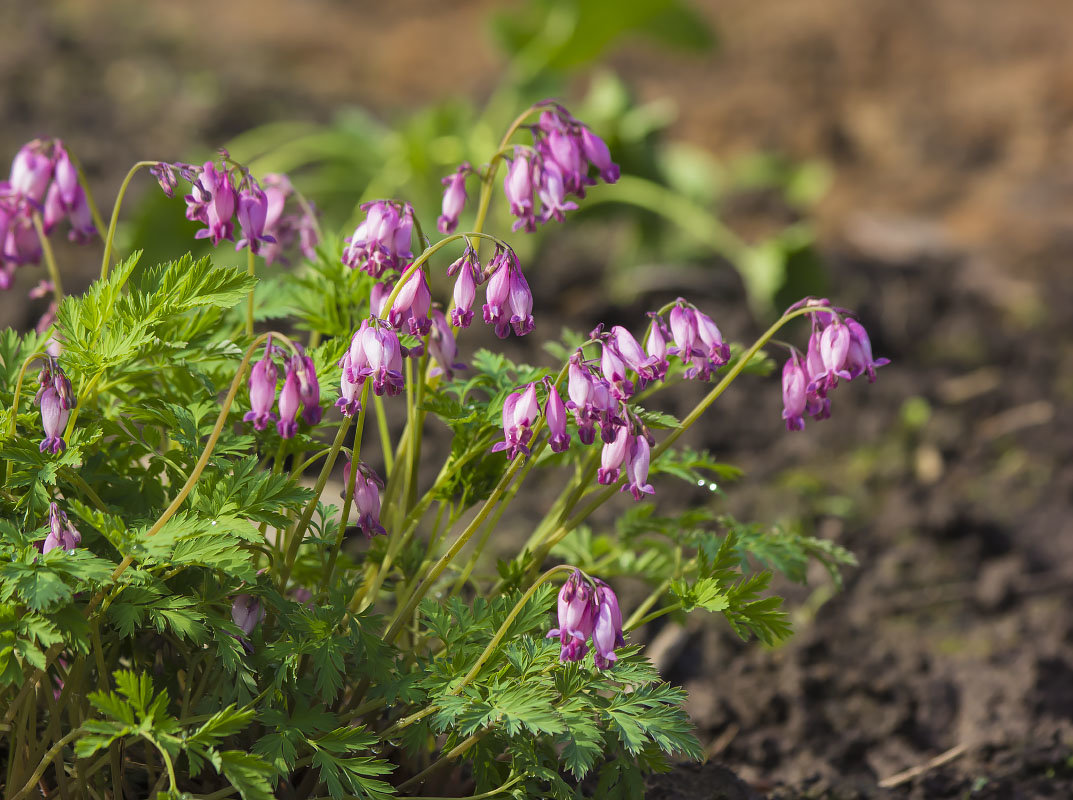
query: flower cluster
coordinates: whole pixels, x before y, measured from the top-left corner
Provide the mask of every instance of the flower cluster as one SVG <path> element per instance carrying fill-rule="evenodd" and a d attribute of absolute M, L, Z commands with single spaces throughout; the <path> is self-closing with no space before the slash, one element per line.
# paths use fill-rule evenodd
<path fill-rule="evenodd" d="M 38 376 L 39 387 L 33 402 L 40 407 L 45 437 L 40 444 L 40 451 L 57 454 L 66 450 L 66 443 L 62 436 L 70 416 L 70 412 L 77 404 L 70 381 L 55 359 L 50 356 Z"/>
<path fill-rule="evenodd" d="M 33 214 L 40 214 L 43 230 L 47 235 L 65 218 L 70 224 L 69 239 L 81 243 L 89 241 L 97 232 L 92 217 L 87 198 L 79 181 L 78 171 L 60 139 L 35 139 L 22 147 L 14 157 L 8 181 L 0 181 L 0 289 L 10 289 L 16 267 L 39 263 L 42 256 L 42 247 L 33 224 Z"/>
<path fill-rule="evenodd" d="M 591 340 L 601 346 L 600 359 L 587 360 L 581 348 L 571 356 L 567 371 L 568 402 L 563 402 L 555 386 L 547 379 L 544 412 L 549 431 L 549 445 L 555 453 L 569 448 L 568 411 L 572 411 L 581 444 L 592 445 L 598 428 L 603 445 L 597 478 L 600 484 L 613 485 L 626 476 L 621 491 L 629 491 L 636 500 L 655 492 L 648 479 L 653 438 L 644 423 L 631 413 L 627 401 L 646 386 L 667 376 L 672 355 L 683 364 L 685 378 L 709 380 L 716 369 L 729 361 L 730 351 L 714 321 L 680 297 L 669 310 L 669 325 L 654 312 L 644 346 L 622 325 L 606 331 L 600 325 L 591 333 Z M 534 424 L 540 414 L 534 383 L 508 396 L 503 407 L 504 440 L 493 446 L 493 451 L 506 451 L 509 458 L 529 454 Z"/>
<path fill-rule="evenodd" d="M 384 484 L 375 471 L 363 462 L 358 462 L 358 471 L 354 478 L 354 490 L 353 499 L 358 513 L 357 526 L 366 537 L 371 539 L 375 535 L 386 535 L 386 531 L 380 521 L 381 500 L 380 491 L 384 488 Z M 345 487 L 349 487 L 352 463 L 348 462 L 344 468 L 343 482 Z"/>
<path fill-rule="evenodd" d="M 61 510 L 54 501 L 50 504 L 49 515 L 49 532 L 44 540 L 39 544 L 42 554 L 46 554 L 52 550 L 59 549 L 70 551 L 76 548 L 81 542 L 81 534 L 71 525 L 65 512 Z"/>
<path fill-rule="evenodd" d="M 265 430 L 271 421 L 275 421 L 280 436 L 285 439 L 293 438 L 297 431 L 297 416 L 300 408 L 304 420 L 310 425 L 316 425 L 322 417 L 322 410 L 320 406 L 320 388 L 313 360 L 297 345 L 298 352 L 286 359 L 286 370 L 283 387 L 279 395 L 278 414 L 273 410 L 276 404 L 276 391 L 278 372 L 273 356 L 283 352 L 274 346 L 269 336 L 263 356 L 252 368 L 249 381 L 251 410 L 244 415 L 244 421 L 253 423 L 255 430 Z"/>
<path fill-rule="evenodd" d="M 402 272 L 413 257 L 411 241 L 414 222 L 413 207 L 408 203 L 381 200 L 365 203 L 361 207 L 366 213 L 366 218 L 357 227 L 351 237 L 344 240 L 347 244 L 342 257 L 343 264 L 352 269 L 361 269 L 378 280 L 387 271 Z"/>
<path fill-rule="evenodd" d="M 874 359 L 869 337 L 863 326 L 842 309 L 830 309 L 827 299 L 807 298 L 789 308 L 787 313 L 801 308 L 814 307 L 821 309 L 809 314 L 812 328 L 805 356 L 792 347 L 790 358 L 785 362 L 782 373 L 783 415 L 788 430 L 804 430 L 806 414 L 817 420 L 827 419 L 830 415 L 830 403 L 829 392 L 837 386 L 840 379 L 849 381 L 863 374 L 867 375 L 870 383 L 875 381 L 875 368 L 891 363 L 885 358 Z"/>
<path fill-rule="evenodd" d="M 335 404 L 345 416 L 353 416 L 361 410 L 361 394 L 366 380 L 372 378 L 372 389 L 376 395 L 399 395 L 404 389 L 403 358 L 406 354 L 419 355 L 415 352 L 405 353 L 395 332 L 382 320 L 376 317 L 365 320 L 352 336 L 350 346 L 338 364 L 342 368 L 340 397 Z"/>
<path fill-rule="evenodd" d="M 558 627 L 549 631 L 546 638 L 559 637 L 561 644 L 560 661 L 565 662 L 580 662 L 588 652 L 589 648 L 587 643 L 590 638 L 594 647 L 594 663 L 599 670 L 608 669 L 617 659 L 614 649 L 625 645 L 622 628 L 622 616 L 616 595 L 609 585 L 598 579 L 592 580 L 576 569 L 564 584 L 558 596 Z"/>
<path fill-rule="evenodd" d="M 491 326 L 499 338 L 505 338 L 513 328 L 515 335 L 522 336 L 532 331 L 535 325 L 533 314 L 533 296 L 513 249 L 497 247 L 486 269 L 482 270 L 472 247 L 468 247 L 460 258 L 451 264 L 447 271 L 448 276 L 455 278 L 453 293 L 452 325 L 466 329 L 472 322 L 477 286 L 486 281 L 485 303 L 482 308 L 484 321 Z"/>
<path fill-rule="evenodd" d="M 511 214 L 518 218 L 512 229 L 534 232 L 538 225 L 552 220 L 563 221 L 565 212 L 579 207 L 568 196 L 585 197 L 585 187 L 597 184 L 593 172 L 607 183 L 615 183 L 620 175 L 619 167 L 613 162 L 606 143 L 558 103 L 546 101 L 537 105 L 545 107 L 536 124 L 527 126 L 532 135 L 533 145 L 515 147 L 503 185 Z M 437 221 L 438 230 L 444 234 L 454 232 L 466 201 L 465 178 L 476 171 L 468 164 L 462 164 L 455 173 L 443 179 L 445 187 L 442 205 L 442 214 Z"/>
<path fill-rule="evenodd" d="M 304 205 L 296 211 L 285 213 L 288 200 L 298 197 L 286 175 L 270 174 L 265 176 L 262 185 L 245 168 L 231 163 L 226 151 L 221 151 L 220 165 L 208 160 L 200 167 L 189 164 L 160 162 L 150 169 L 168 198 L 174 196 L 180 177 L 191 184 L 190 193 L 185 196 L 187 218 L 206 225 L 196 233 L 196 238 L 209 238 L 215 246 L 224 240 L 234 241 L 236 218 L 241 235 L 236 244 L 236 251 L 248 247 L 253 253 L 261 255 L 268 264 L 284 259 L 283 254 L 297 242 L 305 258 L 314 258 L 318 239 L 311 207 Z"/>

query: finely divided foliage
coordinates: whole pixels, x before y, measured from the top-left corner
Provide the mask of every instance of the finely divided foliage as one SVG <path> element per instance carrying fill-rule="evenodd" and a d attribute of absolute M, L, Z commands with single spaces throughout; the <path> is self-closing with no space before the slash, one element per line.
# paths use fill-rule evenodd
<path fill-rule="evenodd" d="M 709 453 L 677 442 L 740 374 L 769 375 L 774 364 L 763 349 L 786 323 L 808 316 L 812 332 L 804 354 L 791 346 L 783 375 L 784 420 L 791 431 L 829 415 L 832 390 L 883 365 L 851 312 L 811 297 L 792 307 L 752 346 L 730 345 L 705 311 L 678 297 L 631 329 L 617 325 L 544 343 L 552 362 L 530 366 L 491 350 L 468 351 L 454 338 L 476 318 L 501 338 L 531 334 L 540 320 L 523 264 L 509 242 L 483 231 L 498 186 L 520 232 L 564 221 L 598 180 L 615 184 L 620 172 L 603 140 L 559 104 L 545 101 L 519 117 L 484 166 L 462 165 L 447 178 L 435 244 L 423 237 L 424 211 L 400 199 L 368 202 L 348 239 L 322 233 L 315 209 L 283 175 L 255 176 L 225 153 L 201 165 L 143 161 L 171 197 L 184 185 L 187 217 L 204 225 L 197 237 L 246 251 L 245 270 L 187 256 L 154 266 L 135 254 L 111 263 L 118 201 L 106 234 L 84 182 L 60 140 L 36 140 L 20 151 L 0 192 L 0 284 L 44 261 L 53 303 L 35 332 L 0 331 L 0 753 L 6 797 L 119 798 L 125 796 L 274 798 L 415 796 L 443 786 L 478 797 L 639 797 L 645 774 L 704 754 L 682 709 L 683 691 L 663 681 L 638 644 L 637 629 L 699 609 L 720 614 L 739 635 L 775 645 L 791 633 L 780 599 L 767 591 L 774 572 L 803 582 L 810 562 L 823 564 L 836 582 L 851 553 L 801 532 L 740 523 L 718 509 L 724 485 L 741 474 Z M 66 218 L 77 241 L 104 239 L 101 277 L 80 296 L 65 296 L 46 236 Z M 510 512 L 534 468 L 559 478 L 538 521 Z M 714 384 L 682 420 L 661 409 L 659 392 L 684 381 Z M 654 503 L 674 481 L 706 496 L 683 512 Z M 614 590 L 628 576 L 648 586 L 623 604 Z M 434 268 L 455 280 L 450 299 L 432 292 Z M 513 541 L 516 555 L 492 566 L 483 554 L 493 540 L 500 553 Z M 467 181 L 477 188 L 475 220 L 466 230 Z M 605 502 L 617 509 L 613 523 L 588 521 Z M 442 466 L 428 463 L 429 439 L 447 453 Z"/>

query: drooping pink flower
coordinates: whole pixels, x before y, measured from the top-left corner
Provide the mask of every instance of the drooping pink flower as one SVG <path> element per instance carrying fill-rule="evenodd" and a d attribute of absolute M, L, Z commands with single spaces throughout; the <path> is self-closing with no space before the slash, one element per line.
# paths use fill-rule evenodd
<path fill-rule="evenodd" d="M 54 161 L 50 153 L 52 149 L 51 140 L 35 139 L 23 146 L 16 154 L 12 163 L 9 180 L 10 188 L 17 196 L 30 200 L 34 206 L 40 207 L 44 201 L 54 168 Z"/>
<path fill-rule="evenodd" d="M 476 260 L 476 252 L 468 246 L 463 255 L 449 267 L 447 273 L 449 277 L 457 275 L 453 291 L 453 302 L 454 306 L 451 312 L 452 323 L 455 327 L 466 328 L 470 325 L 473 317 L 472 307 L 476 297 L 476 287 L 480 274 L 479 265 Z"/>
<path fill-rule="evenodd" d="M 74 550 L 80 543 L 82 538 L 79 532 L 71 525 L 67 516 L 54 501 L 50 504 L 49 519 L 49 532 L 41 544 L 41 554 L 46 554 L 55 549 L 61 549 L 65 551 Z"/>
<path fill-rule="evenodd" d="M 502 422 L 504 434 L 504 441 L 497 443 L 491 448 L 492 452 L 507 450 L 508 459 L 512 460 L 520 454 L 530 455 L 528 444 L 532 438 L 532 427 L 541 412 L 536 399 L 536 383 L 530 383 L 525 389 L 509 394 L 504 403 L 502 410 Z"/>
<path fill-rule="evenodd" d="M 651 455 L 649 442 L 644 434 L 633 437 L 626 461 L 625 472 L 628 481 L 621 487 L 620 491 L 629 491 L 635 500 L 640 501 L 644 494 L 654 494 L 654 489 L 648 481 L 648 476 Z"/>
<path fill-rule="evenodd" d="M 609 604 L 603 603 L 598 607 L 592 635 L 594 647 L 594 661 L 598 669 L 603 670 L 610 668 L 617 659 L 615 652 L 616 631 Z"/>
<path fill-rule="evenodd" d="M 535 323 L 532 315 L 533 301 L 532 293 L 516 259 L 512 251 L 509 281 L 509 297 L 511 312 L 510 323 L 517 336 L 522 336 L 532 331 Z"/>
<path fill-rule="evenodd" d="M 247 638 L 265 618 L 265 610 L 260 599 L 248 594 L 238 594 L 233 600 L 231 612 L 233 621 Z M 247 653 L 253 653 L 253 647 L 248 639 L 241 637 L 237 638 Z"/>
<path fill-rule="evenodd" d="M 459 217 L 465 206 L 467 198 L 465 183 L 466 177 L 473 169 L 468 162 L 462 164 L 455 173 L 442 179 L 442 184 L 446 187 L 443 196 L 441 214 L 437 221 L 437 228 L 441 234 L 451 234 L 457 228 Z"/>
<path fill-rule="evenodd" d="M 243 236 L 236 243 L 236 251 L 248 246 L 254 254 L 260 254 L 263 244 L 275 244 L 275 237 L 266 231 L 269 202 L 266 192 L 252 181 L 250 186 L 240 191 L 237 198 L 237 215 Z"/>
<path fill-rule="evenodd" d="M 375 535 L 386 535 L 386 531 L 380 521 L 381 502 L 380 491 L 383 487 L 383 483 L 371 468 L 359 461 L 357 475 L 354 476 L 354 501 L 358 514 L 357 525 L 367 539 Z M 352 464 L 348 462 L 344 470 L 344 485 L 349 487 L 350 473 Z"/>
<path fill-rule="evenodd" d="M 486 302 L 482 309 L 485 323 L 493 326 L 496 334 L 499 338 L 504 338 L 508 335 L 510 323 L 509 309 L 510 305 L 510 262 L 505 252 L 500 252 L 494 256 L 489 266 L 491 273 L 486 285 Z"/>
<path fill-rule="evenodd" d="M 413 210 L 410 205 L 381 200 L 363 204 L 362 209 L 366 211 L 366 219 L 358 225 L 353 235 L 346 240 L 347 244 L 342 257 L 343 263 L 352 269 L 359 268 L 378 279 L 386 270 L 401 270 L 413 256 L 410 247 L 413 224 Z"/>
<path fill-rule="evenodd" d="M 63 407 L 60 396 L 54 386 L 48 385 L 39 393 L 38 400 L 41 411 L 43 428 L 45 437 L 40 444 L 40 452 L 49 452 L 54 455 L 64 451 L 66 447 L 66 443 L 62 436 L 70 416 L 70 411 Z"/>
<path fill-rule="evenodd" d="M 514 156 L 504 181 L 504 192 L 509 204 L 510 213 L 519 219 L 513 225 L 514 232 L 521 229 L 531 232 L 536 230 L 536 220 L 533 203 L 534 186 L 533 179 L 532 151 L 522 148 L 515 148 Z"/>
<path fill-rule="evenodd" d="M 196 232 L 195 238 L 209 238 L 214 246 L 224 239 L 233 240 L 236 197 L 229 172 L 225 170 L 218 170 L 212 161 L 207 161 L 203 166 L 199 181 L 203 191 L 208 193 L 208 199 L 203 201 L 202 206 L 204 217 L 200 218 L 207 226 Z"/>
<path fill-rule="evenodd" d="M 601 455 L 601 464 L 597 472 L 597 479 L 600 484 L 611 485 L 618 481 L 621 472 L 621 468 L 631 450 L 633 437 L 627 425 L 621 425 L 616 428 L 614 440 L 604 444 Z"/>
<path fill-rule="evenodd" d="M 301 402 L 300 381 L 292 360 L 288 365 L 283 386 L 279 396 L 279 419 L 277 423 L 277 429 L 281 437 L 285 439 L 293 438 L 297 432 L 297 415 Z"/>
<path fill-rule="evenodd" d="M 294 358 L 292 364 L 299 381 L 299 395 L 302 405 L 302 416 L 309 425 L 316 425 L 321 420 L 323 411 L 320 406 L 320 388 L 315 366 L 313 359 L 304 352 Z"/>
<path fill-rule="evenodd" d="M 607 583 L 599 579 L 595 579 L 596 588 L 595 595 L 597 603 L 608 606 L 611 624 L 614 632 L 614 647 L 625 647 L 623 631 L 623 619 L 617 595 Z"/>
<path fill-rule="evenodd" d="M 850 334 L 850 341 L 845 366 L 851 379 L 866 373 L 870 382 L 874 382 L 876 377 L 875 369 L 890 363 L 889 359 L 885 358 L 874 359 L 870 339 L 864 327 L 856 320 L 852 318 L 846 318 L 845 324 Z"/>
<path fill-rule="evenodd" d="M 653 361 L 653 369 L 656 379 L 661 380 L 665 378 L 669 368 L 668 352 L 667 343 L 669 339 L 669 334 L 661 317 L 652 311 L 648 313 L 652 319 L 646 344 L 646 353 Z"/>
<path fill-rule="evenodd" d="M 335 405 L 340 409 L 344 416 L 352 417 L 361 410 L 361 391 L 365 378 L 363 377 L 357 380 L 351 379 L 360 372 L 360 368 L 354 368 L 351 351 L 347 350 L 340 362 L 341 369 L 340 388 L 340 396 Z"/>
<path fill-rule="evenodd" d="M 560 590 L 557 603 L 558 628 L 550 629 L 546 638 L 559 638 L 561 643 L 560 659 L 563 663 L 581 661 L 588 652 L 587 640 L 592 635 L 594 623 L 594 609 L 592 589 L 579 571 L 575 570 Z"/>
<path fill-rule="evenodd" d="M 264 356 L 252 368 L 249 383 L 251 410 L 244 415 L 244 421 L 253 423 L 256 430 L 260 431 L 266 429 L 270 421 L 278 418 L 273 409 L 275 401 L 277 378 L 277 369 L 271 357 L 271 339 L 266 344 Z"/>
<path fill-rule="evenodd" d="M 565 212 L 579 208 L 575 202 L 566 200 L 567 189 L 566 184 L 567 178 L 557 164 L 549 161 L 540 173 L 540 182 L 538 186 L 538 194 L 542 205 L 541 222 L 546 223 L 553 219 L 560 222 L 565 221 Z"/>
<path fill-rule="evenodd" d="M 409 333 L 420 338 L 428 334 L 431 328 L 431 321 L 428 315 L 431 304 L 431 294 L 425 271 L 419 268 L 408 277 L 396 296 L 391 308 L 387 311 L 387 320 L 396 330 L 401 329 L 405 321 Z"/>
<path fill-rule="evenodd" d="M 583 153 L 588 161 L 597 168 L 602 179 L 608 184 L 616 183 L 620 176 L 620 167 L 612 161 L 609 149 L 604 140 L 586 127 L 582 127 L 580 135 Z"/>
<path fill-rule="evenodd" d="M 567 429 L 567 409 L 554 385 L 547 377 L 544 382 L 547 390 L 547 399 L 545 405 L 545 417 L 548 423 L 549 435 L 549 445 L 554 453 L 562 452 L 568 449 L 570 444 L 570 436 Z"/>
<path fill-rule="evenodd" d="M 785 363 L 782 371 L 783 411 L 782 417 L 786 422 L 787 430 L 803 430 L 805 426 L 803 418 L 806 410 L 808 378 L 799 354 L 795 350 Z"/>
<path fill-rule="evenodd" d="M 402 353 L 400 344 L 394 330 L 371 325 L 363 333 L 361 342 L 368 365 L 374 393 L 378 396 L 386 394 L 395 396 L 403 391 L 404 379 L 402 372 Z"/>

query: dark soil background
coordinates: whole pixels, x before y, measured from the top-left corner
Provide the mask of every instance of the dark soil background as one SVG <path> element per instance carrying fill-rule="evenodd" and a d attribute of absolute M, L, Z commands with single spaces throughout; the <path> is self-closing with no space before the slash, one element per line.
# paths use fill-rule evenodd
<path fill-rule="evenodd" d="M 748 472 L 725 501 L 742 519 L 793 519 L 855 551 L 860 563 L 833 597 L 821 574 L 809 589 L 787 586 L 798 634 L 777 651 L 740 643 L 717 619 L 648 631 L 651 654 L 668 678 L 684 685 L 710 761 L 651 779 L 652 798 L 1073 798 L 1073 432 L 1072 284 L 1067 278 L 1073 247 L 1073 20 L 1067 0 L 802 0 L 764 3 L 710 0 L 699 5 L 720 33 L 721 47 L 709 57 L 678 57 L 640 42 L 617 50 L 610 63 L 648 99 L 672 97 L 680 109 L 674 133 L 726 157 L 760 148 L 830 164 L 835 184 L 816 214 L 834 299 L 861 312 L 878 353 L 894 360 L 875 383 L 838 388 L 832 419 L 791 435 L 782 430 L 777 380 L 746 382 L 728 392 L 703 444 Z M 452 94 L 482 97 L 496 81 L 497 56 L 479 32 L 490 2 L 343 3 L 326 0 L 188 0 L 172 3 L 7 0 L 0 8 L 0 152 L 11 153 L 33 135 L 62 135 L 108 198 L 132 160 L 217 143 L 255 124 L 277 119 L 326 119 L 339 103 L 362 104 L 383 115 Z M 723 270 L 706 296 L 691 296 L 737 339 L 755 332 L 732 272 Z M 0 322 L 30 324 L 42 310 L 26 307 L 25 292 L 38 278 L 23 272 L 17 289 L 0 297 Z M 63 250 L 64 264 L 87 260 L 86 285 L 97 256 Z M 668 285 L 636 302 L 639 310 L 680 288 Z M 562 295 L 534 283 L 540 303 Z M 608 312 L 593 295 L 585 313 Z M 754 211 L 730 221 L 748 229 Z"/>

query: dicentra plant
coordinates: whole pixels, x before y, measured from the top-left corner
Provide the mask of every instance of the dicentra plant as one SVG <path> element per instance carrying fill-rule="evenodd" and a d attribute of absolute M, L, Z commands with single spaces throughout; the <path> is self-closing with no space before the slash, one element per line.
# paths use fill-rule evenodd
<path fill-rule="evenodd" d="M 812 326 L 804 355 L 790 345 L 782 382 L 787 428 L 828 415 L 833 388 L 875 369 L 867 334 L 849 312 L 811 297 L 793 306 L 749 347 L 730 346 L 708 315 L 682 298 L 656 310 L 632 332 L 620 325 L 546 344 L 554 363 L 528 366 L 486 349 L 462 355 L 455 338 L 479 316 L 501 337 L 528 335 L 537 324 L 527 278 L 508 240 L 483 230 L 500 172 L 517 231 L 563 219 L 594 181 L 616 182 L 619 172 L 602 140 L 557 103 L 545 102 L 521 113 L 485 166 L 463 165 L 448 179 L 433 244 L 411 205 L 394 199 L 367 203 L 363 222 L 344 243 L 321 233 L 314 208 L 282 175 L 255 176 L 225 153 L 202 166 L 142 161 L 130 171 L 105 228 L 76 163 L 58 140 L 37 140 L 21 149 L 0 192 L 0 238 L 5 285 L 18 266 L 44 262 L 52 279 L 37 290 L 55 299 L 35 333 L 0 333 L 0 470 L 0 722 L 6 798 L 228 797 L 269 798 L 428 796 L 469 790 L 471 797 L 638 797 L 644 772 L 665 769 L 668 757 L 701 758 L 678 688 L 663 682 L 630 633 L 661 616 L 701 608 L 721 613 L 739 634 L 775 644 L 790 631 L 778 597 L 766 593 L 772 568 L 800 580 L 810 558 L 836 572 L 852 556 L 827 541 L 738 523 L 707 503 L 678 511 L 616 500 L 625 492 L 641 502 L 663 478 L 711 487 L 734 470 L 677 442 L 743 372 L 769 373 L 766 345 L 795 319 Z M 113 240 L 123 194 L 140 167 L 150 167 L 169 197 L 184 184 L 187 215 L 214 244 L 237 239 L 246 267 L 225 267 L 186 256 L 161 265 L 140 264 L 137 252 L 113 264 Z M 101 276 L 81 297 L 65 296 L 47 234 L 67 218 L 77 239 L 103 238 Z M 662 391 L 689 382 L 714 384 L 682 420 L 658 409 Z M 516 514 L 515 498 L 537 485 L 548 493 L 540 519 Z M 481 553 L 510 535 L 517 553 L 489 577 Z M 254 298 L 260 269 L 290 256 L 296 260 L 271 284 L 273 296 Z M 454 280 L 452 299 L 434 297 L 429 280 L 444 271 Z M 478 192 L 471 229 L 457 232 L 469 188 Z M 622 604 L 612 586 L 631 576 L 635 599 Z"/>

